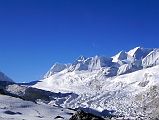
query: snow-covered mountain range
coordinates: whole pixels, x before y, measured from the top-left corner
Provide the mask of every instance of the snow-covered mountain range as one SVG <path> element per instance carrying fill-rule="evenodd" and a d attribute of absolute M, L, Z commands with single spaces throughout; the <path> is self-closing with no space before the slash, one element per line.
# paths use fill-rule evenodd
<path fill-rule="evenodd" d="M 54 92 L 69 93 L 74 93 L 73 95 L 62 98 L 58 98 L 50 101 L 49 105 L 59 105 L 63 107 L 76 108 L 80 107 L 85 108 L 90 108 L 101 112 L 107 110 L 114 111 L 114 114 L 125 116 L 137 117 L 144 117 L 145 120 L 148 116 L 153 117 L 158 115 L 159 106 L 157 101 L 159 98 L 159 49 L 155 48 L 145 48 L 137 47 L 127 52 L 122 51 L 112 57 L 98 56 L 91 57 L 87 58 L 82 55 L 71 64 L 63 64 L 55 63 L 49 71 L 45 74 L 43 79 L 38 82 L 34 85 L 32 87 L 45 90 Z"/>
<path fill-rule="evenodd" d="M 90 114 L 79 112 L 72 116 L 76 109 L 80 109 L 86 112 L 92 113 L 98 116 L 103 117 L 107 120 L 110 120 L 112 116 L 114 120 L 128 119 L 135 120 L 155 120 L 159 119 L 159 53 L 159 49 L 155 48 L 145 48 L 137 47 L 127 52 L 122 51 L 115 55 L 111 57 L 100 56 L 88 57 L 81 56 L 77 59 L 71 64 L 65 64 L 55 63 L 42 79 L 36 82 L 35 81 L 30 84 L 19 84 L 15 83 L 8 77 L 4 73 L 0 72 L 0 101 L 1 105 L 0 110 L 0 119 L 8 120 L 13 119 L 20 120 L 24 119 L 29 120 L 29 119 L 38 120 L 42 119 L 47 120 L 53 119 L 76 120 L 79 116 L 86 117 L 90 118 Z M 96 119 L 95 116 L 91 116 L 91 120 Z"/>
<path fill-rule="evenodd" d="M 63 64 L 55 63 L 49 71 L 45 74 L 44 78 L 48 78 L 53 75 L 60 72 L 65 70 L 66 72 L 83 71 L 87 71 L 89 72 L 102 70 L 105 75 L 105 76 L 110 77 L 123 74 L 132 72 L 145 68 L 157 65 L 159 62 L 158 57 L 159 59 L 159 49 L 147 49 L 139 47 L 137 47 L 127 52 L 123 51 L 120 52 L 116 55 L 112 57 L 98 56 L 91 57 L 87 58 L 83 56 L 81 56 L 77 59 L 71 64 Z"/>

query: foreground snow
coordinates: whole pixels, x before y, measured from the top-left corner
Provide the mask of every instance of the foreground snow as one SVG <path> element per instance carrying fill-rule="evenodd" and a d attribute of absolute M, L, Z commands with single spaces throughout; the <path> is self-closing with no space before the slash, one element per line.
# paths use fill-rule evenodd
<path fill-rule="evenodd" d="M 63 117 L 64 120 L 68 120 L 71 116 L 70 112 L 71 113 L 73 113 L 73 111 L 66 109 L 64 109 L 47 105 L 43 104 L 36 104 L 32 102 L 22 100 L 18 98 L 11 97 L 3 95 L 0 95 L 0 120 L 53 120 L 57 118 L 55 117 L 59 116 Z M 58 120 L 58 117 L 57 119 Z"/>

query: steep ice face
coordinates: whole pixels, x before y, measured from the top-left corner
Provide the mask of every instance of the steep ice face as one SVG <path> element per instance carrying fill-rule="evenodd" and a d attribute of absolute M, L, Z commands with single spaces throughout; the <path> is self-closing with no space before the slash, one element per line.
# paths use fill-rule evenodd
<path fill-rule="evenodd" d="M 143 67 L 149 67 L 154 66 L 159 64 L 159 49 L 155 49 L 147 55 L 142 61 Z"/>
<path fill-rule="evenodd" d="M 148 55 L 153 49 L 147 49 L 139 47 L 137 47 L 133 49 L 128 52 L 129 55 L 135 59 L 139 60 L 142 59 Z"/>
<path fill-rule="evenodd" d="M 120 52 L 116 55 L 111 58 L 113 58 L 113 62 L 118 62 L 119 60 L 123 60 L 127 59 L 127 55 L 128 56 L 126 52 L 122 51 Z"/>
<path fill-rule="evenodd" d="M 13 80 L 11 79 L 3 73 L 1 71 L 0 73 L 0 81 L 2 81 L 13 82 Z"/>
<path fill-rule="evenodd" d="M 98 70 L 104 67 L 111 67 L 113 63 L 112 62 L 112 58 L 110 58 L 99 56 L 94 56 L 96 57 L 92 57 L 92 58 L 87 60 L 86 62 L 90 63 L 89 64 L 88 66 L 89 70 Z"/>
<path fill-rule="evenodd" d="M 114 58 L 113 56 L 114 60 L 115 61 L 116 61 L 120 64 L 119 67 L 117 74 L 119 75 L 128 73 L 133 72 L 137 70 L 139 70 L 143 68 L 142 59 L 146 57 L 153 49 L 141 48 L 142 47 L 137 47 L 133 49 L 126 53 L 125 54 L 125 60 L 124 58 L 121 60 L 118 58 L 122 55 L 120 54 L 124 54 L 122 52 L 118 53 Z"/>
<path fill-rule="evenodd" d="M 69 73 L 70 71 L 74 71 L 78 70 L 79 71 L 84 70 L 88 70 L 88 69 L 87 65 L 84 64 L 86 59 L 86 57 L 82 56 L 79 57 L 75 60 L 73 64 L 72 63 L 68 69 Z"/>
<path fill-rule="evenodd" d="M 118 63 L 121 65 L 125 64 L 132 63 L 136 62 L 137 60 L 141 60 L 149 54 L 153 49 L 141 48 L 142 47 L 137 47 L 127 52 L 122 51 L 120 52 L 116 55 L 111 58 L 113 58 L 113 62 Z"/>
<path fill-rule="evenodd" d="M 139 47 L 138 47 L 131 49 L 128 53 L 129 55 L 133 57 L 134 55 L 135 57 L 136 52 L 142 48 Z"/>
<path fill-rule="evenodd" d="M 103 57 L 99 56 L 94 56 L 96 57 L 91 57 L 86 59 L 86 58 L 79 59 L 74 62 L 69 68 L 69 71 L 78 71 L 87 70 L 91 71 L 94 70 L 98 70 L 104 67 L 110 67 L 112 64 L 112 58 Z"/>
<path fill-rule="evenodd" d="M 54 74 L 59 72 L 67 68 L 69 66 L 65 64 L 63 64 L 55 63 L 51 68 L 44 76 L 44 78 L 47 78 L 53 75 Z"/>
<path fill-rule="evenodd" d="M 120 66 L 117 73 L 118 73 L 118 75 L 124 74 L 125 73 L 131 69 L 132 67 L 132 65 L 130 64 L 125 64 L 121 66 Z"/>

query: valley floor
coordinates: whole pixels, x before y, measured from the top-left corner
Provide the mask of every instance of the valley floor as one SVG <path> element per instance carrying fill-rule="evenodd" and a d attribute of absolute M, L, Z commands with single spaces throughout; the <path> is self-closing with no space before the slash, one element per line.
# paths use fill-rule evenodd
<path fill-rule="evenodd" d="M 70 118 L 74 111 L 66 109 L 56 107 L 43 104 L 36 104 L 32 102 L 28 101 L 21 100 L 21 99 L 8 96 L 2 95 L 0 95 L 0 120 L 52 120 L 56 119 L 57 120 L 63 118 L 61 119 L 68 120 Z"/>

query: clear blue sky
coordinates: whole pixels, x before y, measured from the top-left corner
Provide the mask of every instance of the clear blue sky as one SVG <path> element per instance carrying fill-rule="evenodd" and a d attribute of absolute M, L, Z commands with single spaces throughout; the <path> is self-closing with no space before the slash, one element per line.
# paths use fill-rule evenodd
<path fill-rule="evenodd" d="M 158 47 L 159 43 L 159 0 L 0 0 L 0 69 L 17 82 L 30 81 L 39 79 L 51 66 L 55 62 L 70 63 L 80 55 L 91 56 L 98 54 L 101 55 L 111 56 L 123 49 L 125 51 L 137 46 L 148 47 Z"/>

